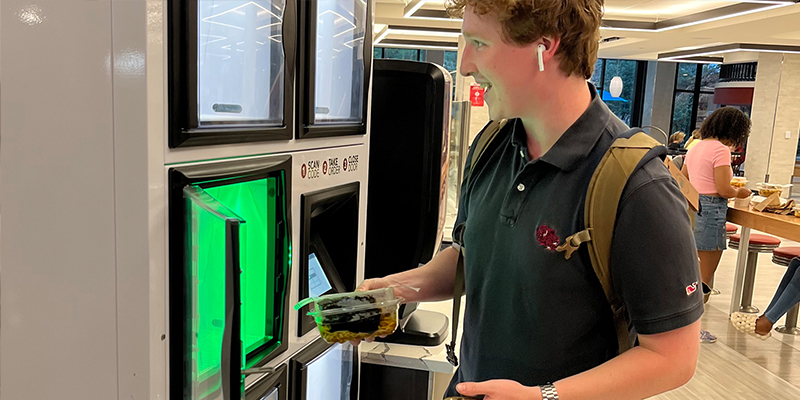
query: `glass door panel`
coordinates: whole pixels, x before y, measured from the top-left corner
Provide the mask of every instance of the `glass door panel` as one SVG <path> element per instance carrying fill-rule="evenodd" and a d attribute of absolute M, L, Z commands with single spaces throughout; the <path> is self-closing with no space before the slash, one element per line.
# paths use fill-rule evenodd
<path fill-rule="evenodd" d="M 307 365 L 307 378 L 305 399 L 309 400 L 314 399 L 347 400 L 351 399 L 351 389 L 353 370 L 353 347 L 348 343 L 334 345 Z"/>
<path fill-rule="evenodd" d="M 280 268 L 276 261 L 277 209 L 278 182 L 276 177 L 207 188 L 207 192 L 249 222 L 243 229 L 240 242 L 241 260 L 241 338 L 245 355 L 250 355 L 258 350 L 264 345 L 272 342 L 280 333 L 276 328 L 275 321 L 277 317 L 275 303 L 281 299 L 276 297 L 276 268 Z"/>
<path fill-rule="evenodd" d="M 198 119 L 200 126 L 219 125 L 254 124 L 265 126 L 280 126 L 284 124 L 285 56 L 283 46 L 283 36 L 284 0 L 199 0 L 197 17 L 198 35 L 198 78 L 197 83 Z"/>
<path fill-rule="evenodd" d="M 318 0 L 317 5 L 315 54 L 308 54 L 315 66 L 314 124 L 352 122 L 361 123 L 363 115 L 365 68 L 364 51 L 364 41 L 367 25 L 367 4 L 361 0 Z"/>
<path fill-rule="evenodd" d="M 230 372 L 230 365 L 225 365 L 226 359 L 239 358 L 232 346 L 226 346 L 226 337 L 231 337 L 237 316 L 229 311 L 236 294 L 230 292 L 236 285 L 230 279 L 237 279 L 239 267 L 238 256 L 239 227 L 246 221 L 199 187 L 190 186 L 183 189 L 187 213 L 187 230 L 190 234 L 186 257 L 188 265 L 191 293 L 187 306 L 187 320 L 186 343 L 190 345 L 192 355 L 191 388 L 190 399 L 217 399 L 223 397 L 223 381 Z"/>
<path fill-rule="evenodd" d="M 242 370 L 263 365 L 287 349 L 288 295 L 287 278 L 290 274 L 291 249 L 289 223 L 290 198 L 286 195 L 290 186 L 291 156 L 278 156 L 266 158 L 191 165 L 170 168 L 170 199 L 169 206 L 170 228 L 170 329 L 174 333 L 170 342 L 170 398 L 189 399 L 234 399 L 244 390 Z"/>

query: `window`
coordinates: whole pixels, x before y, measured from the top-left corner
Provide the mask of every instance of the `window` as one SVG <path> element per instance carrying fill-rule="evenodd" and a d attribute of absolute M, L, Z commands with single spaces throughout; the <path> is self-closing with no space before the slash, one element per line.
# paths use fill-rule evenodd
<path fill-rule="evenodd" d="M 444 66 L 448 71 L 452 72 L 457 70 L 457 51 L 444 51 Z"/>
<path fill-rule="evenodd" d="M 453 84 L 453 100 L 455 100 L 457 90 L 455 86 L 457 70 L 458 51 L 444 51 L 438 50 L 387 48 L 379 47 L 375 47 L 373 54 L 375 59 L 379 59 L 383 58 L 390 59 L 399 59 L 425 62 L 429 61 L 437 64 L 441 64 L 450 74 Z"/>
<path fill-rule="evenodd" d="M 637 126 L 641 124 L 641 113 L 643 98 L 644 80 L 646 72 L 645 63 L 632 60 L 600 59 L 596 62 L 593 75 L 589 80 L 598 90 L 599 95 L 613 113 L 623 121 L 630 126 Z M 611 82 L 615 77 L 621 78 L 623 84 L 621 94 L 617 97 L 612 96 L 610 88 Z"/>
<path fill-rule="evenodd" d="M 681 131 L 687 134 L 686 138 L 690 137 L 691 132 L 698 128 L 709 114 L 720 107 L 713 103 L 715 85 L 719 80 L 721 66 L 717 64 L 706 64 L 680 63 L 676 71 L 675 90 L 673 102 L 672 120 L 670 129 L 670 133 Z"/>
<path fill-rule="evenodd" d="M 419 61 L 420 51 L 417 49 L 386 48 L 385 48 L 384 51 L 384 57 L 382 58 L 393 59 Z"/>
<path fill-rule="evenodd" d="M 314 73 L 315 84 L 314 91 L 314 124 L 335 123 L 361 123 L 365 109 L 363 106 L 365 94 L 363 87 L 365 79 L 364 47 L 364 39 L 367 29 L 366 25 L 368 20 L 366 4 L 355 0 L 346 1 L 320 0 L 316 6 L 317 19 Z"/>

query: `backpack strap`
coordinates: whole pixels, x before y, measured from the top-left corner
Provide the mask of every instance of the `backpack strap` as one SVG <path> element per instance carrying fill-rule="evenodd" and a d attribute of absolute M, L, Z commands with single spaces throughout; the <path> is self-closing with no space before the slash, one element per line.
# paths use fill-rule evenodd
<path fill-rule="evenodd" d="M 472 174 L 472 172 L 483 154 L 500 131 L 504 128 L 508 121 L 509 120 L 504 119 L 497 121 L 491 121 L 485 128 L 483 132 L 479 137 L 475 146 L 475 150 L 472 157 L 470 167 L 466 181 L 468 185 Z"/>
<path fill-rule="evenodd" d="M 466 228 L 466 223 L 461 223 L 454 230 L 454 242 L 459 245 L 459 254 L 456 267 L 456 273 L 454 282 L 452 318 L 451 321 L 451 339 L 450 343 L 445 345 L 446 349 L 447 359 L 450 364 L 456 367 L 458 366 L 458 359 L 455 353 L 455 347 L 457 339 L 459 319 L 460 315 L 461 299 L 465 289 L 464 252 L 464 235 Z M 471 180 L 472 174 L 478 162 L 485 151 L 497 135 L 504 127 L 508 121 L 504 119 L 497 121 L 492 121 L 486 126 L 476 142 L 467 177 L 465 181 L 467 189 Z"/>
<path fill-rule="evenodd" d="M 610 254 L 618 207 L 621 196 L 630 176 L 645 163 L 656 157 L 663 157 L 665 150 L 662 145 L 639 129 L 632 129 L 617 138 L 602 158 L 591 179 L 587 192 L 585 204 L 585 229 L 567 238 L 564 244 L 558 247 L 557 251 L 564 252 L 567 260 L 582 243 L 586 243 L 594 272 L 597 276 L 613 312 L 620 353 L 630 349 L 632 345 L 629 337 L 628 318 L 623 302 L 614 292 L 610 270 Z"/>

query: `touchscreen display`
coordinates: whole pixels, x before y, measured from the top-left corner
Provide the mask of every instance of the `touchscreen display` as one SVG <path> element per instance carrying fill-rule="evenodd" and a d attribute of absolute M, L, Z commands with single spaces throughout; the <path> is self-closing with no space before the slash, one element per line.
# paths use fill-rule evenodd
<path fill-rule="evenodd" d="M 308 261 L 309 291 L 309 297 L 319 297 L 332 289 L 332 286 L 320 264 L 316 254 L 310 252 Z"/>

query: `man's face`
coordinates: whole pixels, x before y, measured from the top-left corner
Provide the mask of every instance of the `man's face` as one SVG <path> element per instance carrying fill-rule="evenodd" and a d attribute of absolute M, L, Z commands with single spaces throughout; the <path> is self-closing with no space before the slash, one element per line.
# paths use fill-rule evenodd
<path fill-rule="evenodd" d="M 465 76 L 471 76 L 486 89 L 485 100 L 489 107 L 491 120 L 520 117 L 525 113 L 527 108 L 535 104 L 535 91 L 538 69 L 536 50 L 538 42 L 525 46 L 520 46 L 503 42 L 502 29 L 494 14 L 478 15 L 474 13 L 472 7 L 468 6 L 465 11 L 462 29 L 466 43 L 462 58 L 460 73 Z"/>

